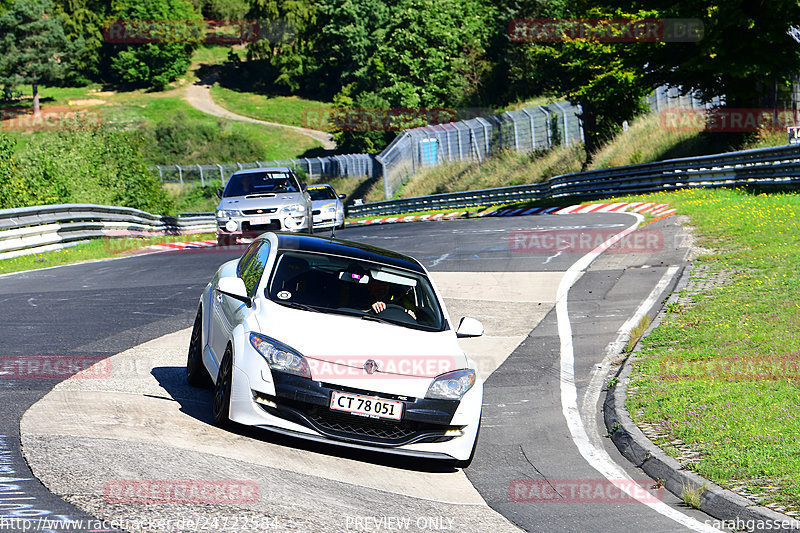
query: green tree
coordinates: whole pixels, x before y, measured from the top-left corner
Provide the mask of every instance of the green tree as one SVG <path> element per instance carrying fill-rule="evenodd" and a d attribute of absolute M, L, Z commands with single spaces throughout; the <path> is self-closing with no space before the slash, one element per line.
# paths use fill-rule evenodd
<path fill-rule="evenodd" d="M 576 38 L 567 32 L 556 42 L 543 42 L 531 39 L 524 38 L 506 48 L 507 73 L 509 81 L 509 99 L 524 99 L 545 94 L 557 98 L 563 98 L 581 106 L 586 152 L 585 166 L 599 147 L 621 129 L 621 124 L 647 109 L 642 100 L 653 88 L 645 78 L 641 61 L 654 44 L 649 42 L 616 42 L 612 40 L 592 38 Z M 583 10 L 578 10 L 577 2 L 571 5 L 564 5 L 559 15 L 566 18 L 611 20 L 639 20 L 656 16 L 652 11 L 625 12 L 619 9 L 580 6 Z M 512 18 L 526 18 L 518 15 Z"/>
<path fill-rule="evenodd" d="M 238 20 L 243 19 L 250 8 L 250 2 L 247 0 L 205 0 L 201 6 L 197 6 L 199 11 L 207 18 L 215 20 Z"/>
<path fill-rule="evenodd" d="M 352 72 L 353 81 L 337 95 L 337 103 L 370 109 L 374 106 L 406 109 L 409 113 L 400 113 L 394 125 L 403 128 L 423 125 L 428 110 L 474 105 L 483 99 L 483 81 L 492 68 L 486 52 L 496 25 L 497 11 L 491 3 L 480 0 L 398 0 L 391 3 L 388 18 L 371 32 L 374 49 L 361 45 L 358 49 L 364 51 L 357 61 L 364 66 Z M 338 145 L 369 151 L 380 150 L 397 135 L 396 131 L 363 132 L 343 130 L 336 134 Z"/>
<path fill-rule="evenodd" d="M 79 85 L 87 83 L 89 79 L 101 79 L 105 65 L 104 56 L 104 49 L 105 41 L 103 33 L 104 24 L 109 20 L 111 11 L 111 0 L 55 0 L 55 11 L 62 20 L 65 34 L 70 42 L 83 42 L 83 47 L 71 57 L 73 68 L 62 81 Z"/>
<path fill-rule="evenodd" d="M 697 90 L 707 98 L 724 95 L 728 107 L 760 107 L 770 102 L 774 86 L 787 84 L 800 69 L 800 45 L 787 34 L 790 26 L 800 26 L 800 4 L 795 0 L 772 0 L 768 2 L 756 2 L 749 0 L 710 1 L 706 0 L 636 0 L 627 2 L 627 10 L 643 9 L 654 10 L 659 18 L 695 18 L 703 22 L 703 32 L 698 42 L 663 42 L 648 48 L 636 61 L 651 86 L 666 84 Z"/>
<path fill-rule="evenodd" d="M 187 31 L 193 28 L 202 28 L 202 17 L 186 0 L 122 0 L 114 14 L 115 18 L 134 28 L 143 28 L 136 33 L 148 32 L 151 27 L 155 32 L 147 35 L 157 36 L 153 22 L 166 21 L 172 24 L 178 23 L 180 27 L 172 27 L 178 31 L 171 33 L 155 42 L 115 44 L 111 59 L 111 68 L 119 82 L 136 86 L 145 86 L 162 89 L 187 71 L 192 54 L 201 39 Z"/>
<path fill-rule="evenodd" d="M 61 79 L 70 68 L 70 58 L 75 54 L 82 43 L 72 44 L 66 38 L 60 18 L 53 16 L 53 3 L 49 0 L 17 0 L 6 13 L 0 16 L 0 49 L 4 50 L 0 58 L 0 82 L 9 85 L 28 83 L 32 85 L 34 115 L 40 114 L 38 86 L 42 83 L 53 83 Z"/>
<path fill-rule="evenodd" d="M 247 16 L 265 24 L 263 38 L 248 44 L 247 51 L 248 61 L 268 64 L 271 68 L 268 74 L 271 79 L 267 80 L 270 85 L 282 87 L 294 93 L 300 89 L 314 66 L 313 54 L 318 31 L 317 18 L 318 7 L 313 0 L 254 0 Z M 271 27 L 265 26 L 271 22 Z"/>
<path fill-rule="evenodd" d="M 369 61 L 375 54 L 380 44 L 384 41 L 391 16 L 389 4 L 384 0 L 321 0 L 318 4 L 319 10 L 317 39 L 315 44 L 312 71 L 313 84 L 321 88 L 324 98 L 331 98 L 345 87 L 362 79 Z"/>

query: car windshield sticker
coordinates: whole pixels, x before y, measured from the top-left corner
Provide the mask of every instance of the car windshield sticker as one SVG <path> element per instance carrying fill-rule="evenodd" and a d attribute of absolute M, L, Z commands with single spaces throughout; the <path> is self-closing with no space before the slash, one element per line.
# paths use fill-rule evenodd
<path fill-rule="evenodd" d="M 278 292 L 276 296 L 280 299 L 285 300 L 289 299 L 291 297 L 291 293 L 288 291 L 283 290 L 283 291 Z"/>

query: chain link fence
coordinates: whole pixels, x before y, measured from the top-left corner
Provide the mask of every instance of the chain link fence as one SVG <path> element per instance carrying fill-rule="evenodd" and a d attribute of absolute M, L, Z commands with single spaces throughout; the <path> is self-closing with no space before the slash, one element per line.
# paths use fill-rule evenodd
<path fill-rule="evenodd" d="M 188 182 L 197 182 L 204 187 L 208 181 L 220 180 L 224 186 L 231 174 L 239 170 L 264 167 L 288 167 L 306 175 L 310 181 L 319 181 L 327 178 L 342 177 L 348 177 L 369 178 L 380 175 L 380 169 L 375 160 L 375 156 L 370 154 L 349 154 L 343 155 L 309 158 L 282 160 L 271 160 L 239 163 L 200 165 L 174 165 L 149 167 L 157 175 L 162 183 L 177 183 L 183 185 Z"/>
<path fill-rule="evenodd" d="M 673 87 L 665 85 L 657 88 L 651 95 L 647 97 L 647 103 L 652 111 L 658 112 L 668 109 L 680 108 L 705 109 L 712 107 L 719 107 L 724 105 L 724 98 L 716 97 L 709 101 L 704 101 L 695 93 L 684 94 L 680 87 Z"/>
<path fill-rule="evenodd" d="M 583 142 L 583 129 L 579 118 L 580 108 L 567 102 L 558 102 L 549 105 L 526 108 L 497 115 L 405 130 L 385 149 L 377 157 L 383 168 L 384 195 L 388 200 L 407 179 L 421 170 L 454 161 L 473 161 L 480 162 L 502 149 L 509 149 L 521 153 L 548 150 L 555 146 L 567 146 Z"/>

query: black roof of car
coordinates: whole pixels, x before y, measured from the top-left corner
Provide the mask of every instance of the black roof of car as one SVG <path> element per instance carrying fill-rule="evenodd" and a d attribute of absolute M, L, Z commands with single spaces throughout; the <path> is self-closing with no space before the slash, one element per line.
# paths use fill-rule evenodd
<path fill-rule="evenodd" d="M 425 272 L 420 263 L 412 257 L 392 251 L 360 243 L 327 237 L 306 234 L 275 232 L 278 238 L 278 250 L 297 250 L 332 255 L 350 257 L 355 259 L 376 262 L 420 273 Z"/>

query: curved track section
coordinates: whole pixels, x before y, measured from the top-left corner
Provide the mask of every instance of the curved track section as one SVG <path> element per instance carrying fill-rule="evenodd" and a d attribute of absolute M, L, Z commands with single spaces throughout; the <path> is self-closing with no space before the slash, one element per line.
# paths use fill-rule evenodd
<path fill-rule="evenodd" d="M 632 216 L 617 214 L 454 221 L 345 230 L 338 236 L 400 251 L 417 257 L 430 269 L 453 317 L 469 315 L 484 321 L 486 336 L 465 341 L 464 347 L 478 362 L 486 383 L 483 429 L 475 462 L 464 473 L 421 461 L 347 450 L 243 428 L 227 432 L 210 423 L 211 392 L 187 387 L 184 376 L 185 352 L 197 296 L 218 264 L 231 257 L 214 250 L 174 252 L 63 268 L 0 279 L 7 299 L 31 331 L 49 322 L 55 331 L 40 337 L 17 335 L 19 353 L 112 355 L 96 366 L 61 383 L 46 395 L 47 381 L 26 403 L 44 395 L 21 419 L 23 452 L 34 473 L 51 490 L 87 514 L 118 520 L 130 530 L 145 522 L 162 531 L 212 524 L 217 531 L 289 530 L 314 531 L 489 531 L 602 531 L 613 530 L 684 531 L 687 527 L 630 499 L 570 497 L 562 488 L 574 481 L 604 488 L 607 481 L 582 458 L 562 413 L 559 371 L 561 347 L 554 304 L 565 272 L 586 252 L 515 246 L 519 232 L 546 232 L 615 234 L 632 224 Z M 660 248 L 605 255 L 576 276 L 568 298 L 574 341 L 574 382 L 581 405 L 597 365 L 620 328 L 670 266 L 684 263 L 683 251 L 674 249 L 678 228 L 669 220 L 652 225 L 662 235 Z M 208 505 L 120 502 L 112 488 L 129 481 L 153 484 L 170 480 L 257 485 L 256 498 Z M 597 405 L 586 405 L 581 415 L 589 433 L 600 435 Z M 605 451 L 635 479 L 644 477 L 604 442 Z M 531 487 L 554 487 L 556 498 L 532 500 Z M 6 397 L 18 396 L 25 382 L 13 379 L 1 391 Z M 658 498 L 674 509 L 678 503 L 661 493 Z M 31 310 L 31 302 L 46 309 Z"/>

